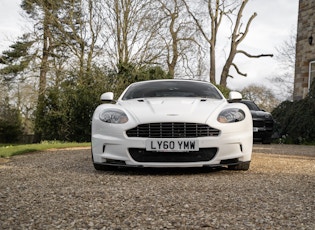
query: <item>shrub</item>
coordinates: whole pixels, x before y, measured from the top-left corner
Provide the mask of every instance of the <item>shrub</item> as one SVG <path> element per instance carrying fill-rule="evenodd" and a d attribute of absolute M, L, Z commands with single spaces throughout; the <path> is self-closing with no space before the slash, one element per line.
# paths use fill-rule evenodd
<path fill-rule="evenodd" d="M 12 108 L 9 106 L 4 106 L 1 108 L 0 115 L 0 143 L 12 143 L 17 142 L 19 138 L 22 133 L 22 125 L 19 110 L 14 108 Z"/>
<path fill-rule="evenodd" d="M 284 143 L 305 144 L 314 144 L 315 136 L 315 124 L 314 120 L 315 116 L 315 100 L 314 93 L 315 81 L 314 81 L 311 88 L 310 92 L 306 98 L 302 100 L 292 102 L 286 101 L 280 104 L 277 108 L 273 110 L 272 114 L 277 123 L 279 135 L 282 137 Z"/>
<path fill-rule="evenodd" d="M 119 66 L 119 73 L 113 74 L 108 76 L 104 70 L 94 67 L 92 71 L 84 76 L 84 84 L 80 82 L 74 70 L 69 77 L 57 87 L 56 86 L 48 87 L 46 91 L 44 115 L 41 120 L 40 127 L 42 135 L 42 140 L 52 140 L 67 141 L 86 142 L 90 141 L 91 135 L 91 121 L 93 112 L 97 106 L 101 103 L 100 98 L 101 94 L 107 91 L 115 92 L 117 98 L 120 92 L 128 85 L 133 82 L 143 80 L 151 79 L 170 78 L 160 67 L 144 67 L 139 69 L 132 65 Z"/>
<path fill-rule="evenodd" d="M 226 98 L 228 98 L 229 97 L 230 89 L 227 88 L 227 87 L 220 85 L 215 85 L 221 92 L 224 96 Z"/>

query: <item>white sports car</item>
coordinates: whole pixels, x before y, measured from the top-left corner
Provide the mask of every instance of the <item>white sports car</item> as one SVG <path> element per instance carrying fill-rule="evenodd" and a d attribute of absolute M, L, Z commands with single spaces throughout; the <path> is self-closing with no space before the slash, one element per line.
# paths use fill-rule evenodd
<path fill-rule="evenodd" d="M 230 169 L 241 170 L 248 170 L 250 165 L 252 151 L 253 131 L 251 114 L 246 105 L 239 103 L 229 103 L 215 86 L 207 82 L 188 80 L 167 80 L 153 80 L 134 83 L 127 87 L 119 98 L 117 102 L 113 101 L 113 92 L 103 93 L 100 100 L 108 103 L 99 105 L 94 112 L 92 120 L 92 158 L 95 169 L 104 170 L 122 166 L 131 167 L 215 167 L 226 166 Z M 231 92 L 229 100 L 239 100 L 243 97 L 237 92 Z"/>

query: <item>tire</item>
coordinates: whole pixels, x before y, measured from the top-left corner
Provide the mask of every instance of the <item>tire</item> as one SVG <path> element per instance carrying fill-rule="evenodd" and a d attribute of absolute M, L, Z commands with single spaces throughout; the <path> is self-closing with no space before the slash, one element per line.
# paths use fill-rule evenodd
<path fill-rule="evenodd" d="M 230 165 L 229 164 L 228 169 L 233 170 L 245 171 L 249 170 L 250 166 L 250 162 L 242 162 L 242 163 L 235 165 Z"/>

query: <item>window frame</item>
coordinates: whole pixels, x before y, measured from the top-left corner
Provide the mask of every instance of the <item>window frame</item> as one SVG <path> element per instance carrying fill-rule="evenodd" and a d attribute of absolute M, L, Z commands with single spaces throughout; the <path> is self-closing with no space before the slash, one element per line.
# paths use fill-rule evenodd
<path fill-rule="evenodd" d="M 313 81 L 315 80 L 315 60 L 311 61 L 309 63 L 309 67 L 308 82 L 308 92 L 310 89 L 311 85 L 312 81 Z M 313 64 L 314 68 L 312 70 L 312 66 Z M 314 75 L 314 76 L 312 76 L 312 72 Z"/>

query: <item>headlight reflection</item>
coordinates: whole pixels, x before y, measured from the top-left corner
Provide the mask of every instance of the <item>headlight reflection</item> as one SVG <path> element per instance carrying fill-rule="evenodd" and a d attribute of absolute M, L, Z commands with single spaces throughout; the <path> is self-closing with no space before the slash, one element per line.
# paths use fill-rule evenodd
<path fill-rule="evenodd" d="M 229 108 L 231 109 L 226 109 L 222 111 L 221 112 L 218 117 L 217 120 L 221 123 L 232 123 L 241 121 L 245 119 L 245 114 L 243 110 L 235 108 Z"/>
<path fill-rule="evenodd" d="M 100 120 L 107 123 L 120 124 L 126 123 L 128 121 L 128 117 L 127 116 L 122 110 L 114 109 L 109 109 L 102 111 L 99 116 Z"/>

